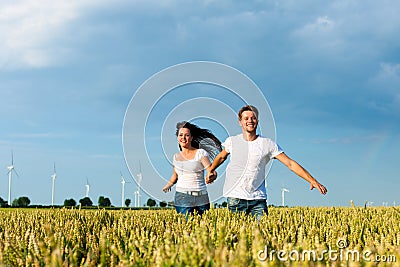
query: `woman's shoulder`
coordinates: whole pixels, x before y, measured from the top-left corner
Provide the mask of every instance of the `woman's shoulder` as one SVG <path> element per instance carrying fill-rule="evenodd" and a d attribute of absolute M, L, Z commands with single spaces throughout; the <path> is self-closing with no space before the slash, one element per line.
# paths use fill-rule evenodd
<path fill-rule="evenodd" d="M 179 161 L 181 157 L 181 156 L 180 152 L 173 154 L 173 161 Z"/>

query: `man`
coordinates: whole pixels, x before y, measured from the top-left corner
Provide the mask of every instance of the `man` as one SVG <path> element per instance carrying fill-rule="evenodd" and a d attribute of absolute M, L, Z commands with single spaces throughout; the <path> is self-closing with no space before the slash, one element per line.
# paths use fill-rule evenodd
<path fill-rule="evenodd" d="M 258 124 L 258 111 L 254 106 L 248 105 L 241 108 L 238 114 L 239 124 L 242 129 L 242 134 L 234 136 L 228 137 L 223 144 L 224 148 L 215 158 L 209 170 L 206 180 L 207 183 L 212 183 L 216 178 L 216 170 L 227 158 L 229 154 L 231 156 L 230 161 L 227 167 L 223 194 L 227 199 L 229 209 L 234 212 L 245 212 L 254 216 L 259 220 L 264 213 L 268 214 L 266 201 L 265 174 L 265 167 L 271 159 L 276 159 L 281 162 L 297 175 L 310 183 L 310 191 L 314 188 L 318 189 L 321 194 L 327 194 L 327 189 L 314 178 L 311 174 L 295 161 L 287 156 L 277 144 L 270 139 L 257 135 L 256 131 Z"/>

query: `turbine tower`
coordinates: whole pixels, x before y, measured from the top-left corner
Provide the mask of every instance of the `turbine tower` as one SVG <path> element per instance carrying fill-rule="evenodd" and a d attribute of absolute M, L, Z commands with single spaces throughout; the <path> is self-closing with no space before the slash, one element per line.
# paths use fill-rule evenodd
<path fill-rule="evenodd" d="M 12 158 L 11 165 L 9 166 L 7 166 L 8 171 L 9 183 L 8 201 L 8 203 L 9 207 L 11 204 L 11 189 L 12 175 L 13 171 L 19 178 L 19 176 L 14 167 L 13 158 L 13 151 L 12 154 Z"/>
<path fill-rule="evenodd" d="M 52 176 L 51 174 L 52 184 L 52 200 L 51 202 L 53 207 L 54 205 L 54 187 L 56 176 L 57 176 L 56 173 L 55 162 L 54 164 L 54 168 Z"/>
<path fill-rule="evenodd" d="M 86 178 L 87 182 L 85 186 L 86 190 L 86 197 L 89 197 L 90 185 L 88 179 L 87 180 Z"/>
<path fill-rule="evenodd" d="M 140 190 L 142 178 L 142 175 L 140 161 L 139 164 L 139 173 L 137 174 L 138 180 L 138 187 L 135 195 L 137 196 L 137 207 L 140 207 Z"/>
<path fill-rule="evenodd" d="M 282 206 L 284 207 L 285 206 L 285 202 L 284 197 L 285 192 L 290 192 L 288 189 L 284 188 L 282 188 Z"/>
<path fill-rule="evenodd" d="M 124 198 L 125 184 L 126 182 L 122 174 L 122 172 L 120 172 L 121 176 L 122 192 L 121 207 L 124 207 Z"/>
<path fill-rule="evenodd" d="M 137 207 L 137 193 L 139 192 L 135 191 L 134 192 L 134 207 Z"/>

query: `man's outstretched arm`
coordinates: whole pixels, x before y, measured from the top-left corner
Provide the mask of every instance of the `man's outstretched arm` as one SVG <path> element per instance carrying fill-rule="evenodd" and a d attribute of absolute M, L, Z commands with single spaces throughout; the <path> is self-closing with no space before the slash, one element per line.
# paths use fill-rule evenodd
<path fill-rule="evenodd" d="M 206 179 L 206 183 L 209 184 L 213 182 L 217 177 L 217 175 L 215 171 L 227 158 L 229 154 L 224 148 L 215 158 L 213 161 L 213 162 L 208 170 L 208 173 Z"/>
<path fill-rule="evenodd" d="M 299 164 L 284 153 L 282 153 L 274 157 L 277 159 L 286 166 L 292 171 L 296 174 L 310 183 L 310 191 L 314 188 L 318 189 L 321 194 L 325 194 L 327 193 L 327 189 L 321 184 L 305 169 Z"/>

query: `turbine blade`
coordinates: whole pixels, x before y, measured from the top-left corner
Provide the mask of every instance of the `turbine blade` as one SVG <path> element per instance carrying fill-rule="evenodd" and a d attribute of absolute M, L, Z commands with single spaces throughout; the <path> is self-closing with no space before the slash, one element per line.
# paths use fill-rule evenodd
<path fill-rule="evenodd" d="M 11 169 L 14 171 L 18 178 L 20 177 L 16 170 L 15 169 Z"/>

